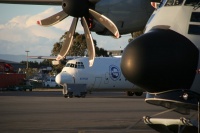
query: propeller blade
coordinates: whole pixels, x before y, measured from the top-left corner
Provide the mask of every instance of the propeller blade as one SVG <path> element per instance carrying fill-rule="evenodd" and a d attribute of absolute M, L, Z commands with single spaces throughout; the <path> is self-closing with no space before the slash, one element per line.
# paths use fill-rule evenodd
<path fill-rule="evenodd" d="M 119 38 L 120 36 L 119 32 L 116 26 L 110 19 L 103 15 L 98 13 L 98 12 L 95 11 L 91 9 L 89 9 L 89 13 L 99 22 L 103 25 L 110 31 L 114 34 L 116 38 Z"/>
<path fill-rule="evenodd" d="M 89 30 L 87 23 L 84 16 L 83 18 L 82 16 L 82 22 L 85 34 L 87 46 L 89 53 L 88 52 L 89 58 L 89 66 L 91 67 L 93 64 L 94 63 L 95 51 L 93 40 L 92 35 L 91 37 L 91 32 Z"/>
<path fill-rule="evenodd" d="M 68 16 L 70 16 L 63 11 L 60 11 L 62 12 L 59 12 L 45 19 L 37 21 L 37 24 L 43 26 L 51 26 L 56 24 L 64 19 Z"/>
<path fill-rule="evenodd" d="M 70 47 L 73 43 L 74 34 L 77 24 L 78 18 L 74 18 L 71 25 L 70 30 L 69 30 L 63 43 L 63 45 L 58 56 L 57 56 L 56 60 L 60 60 L 64 58 L 69 50 Z"/>

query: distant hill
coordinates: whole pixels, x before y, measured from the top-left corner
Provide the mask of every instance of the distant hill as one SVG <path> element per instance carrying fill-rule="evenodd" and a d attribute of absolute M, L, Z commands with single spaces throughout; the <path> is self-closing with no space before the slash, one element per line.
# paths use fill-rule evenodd
<path fill-rule="evenodd" d="M 26 61 L 27 60 L 26 55 L 18 55 L 4 54 L 0 54 L 0 59 L 11 61 L 17 62 Z M 40 62 L 43 60 L 36 59 L 38 60 L 34 59 L 28 59 L 28 61 L 35 61 Z"/>

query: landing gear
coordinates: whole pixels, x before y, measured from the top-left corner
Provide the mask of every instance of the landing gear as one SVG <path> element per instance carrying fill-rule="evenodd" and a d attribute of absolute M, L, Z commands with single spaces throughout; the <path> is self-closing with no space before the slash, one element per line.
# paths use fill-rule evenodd
<path fill-rule="evenodd" d="M 133 96 L 135 94 L 137 96 L 142 96 L 143 92 L 136 92 L 128 91 L 126 92 L 127 96 Z"/>
<path fill-rule="evenodd" d="M 71 92 L 66 93 L 68 94 L 64 94 L 64 97 L 67 98 L 73 98 L 73 93 Z"/>
<path fill-rule="evenodd" d="M 133 96 L 134 94 L 134 92 L 130 91 L 128 91 L 126 92 L 127 96 Z"/>
<path fill-rule="evenodd" d="M 184 133 L 193 132 L 197 133 L 199 129 L 198 130 L 199 124 L 199 103 L 200 95 L 197 93 L 190 90 L 184 90 L 180 89 L 182 90 L 170 90 L 162 92 L 152 93 L 147 93 L 145 101 L 150 104 L 151 104 L 164 107 L 169 109 L 166 111 L 160 112 L 153 116 L 157 116 L 171 111 L 174 111 L 184 115 L 189 115 L 186 117 L 190 117 L 191 118 L 180 117 L 179 119 L 159 118 L 155 118 L 147 116 L 144 116 L 143 119 L 144 123 L 148 125 L 157 131 L 162 132 L 173 132 Z M 197 111 L 196 116 L 198 117 L 193 117 L 196 115 L 190 115 L 191 110 Z"/>
<path fill-rule="evenodd" d="M 135 95 L 138 96 L 142 96 L 143 92 L 135 92 Z"/>
<path fill-rule="evenodd" d="M 76 97 L 81 98 L 79 97 L 84 98 L 85 98 L 87 93 L 86 86 L 85 84 L 67 84 L 69 85 L 65 84 L 63 86 L 63 94 L 65 98 L 71 98 Z"/>

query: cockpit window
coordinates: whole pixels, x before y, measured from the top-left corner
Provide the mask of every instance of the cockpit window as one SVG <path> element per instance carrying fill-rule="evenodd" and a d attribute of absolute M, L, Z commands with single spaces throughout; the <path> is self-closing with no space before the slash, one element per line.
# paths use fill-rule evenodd
<path fill-rule="evenodd" d="M 191 18 L 190 21 L 193 22 L 200 22 L 200 12 L 192 12 Z"/>
<path fill-rule="evenodd" d="M 189 5 L 193 6 L 199 4 L 200 4 L 200 1 L 198 0 L 186 0 L 185 5 Z"/>
<path fill-rule="evenodd" d="M 75 68 L 80 69 L 84 69 L 84 66 L 82 62 L 76 62 L 76 64 L 72 63 L 67 63 L 66 66 L 67 67 Z"/>
<path fill-rule="evenodd" d="M 77 68 L 80 69 L 84 69 L 84 66 L 82 62 L 76 62 Z"/>
<path fill-rule="evenodd" d="M 66 67 L 70 67 L 70 63 L 67 63 Z"/>
<path fill-rule="evenodd" d="M 166 6 L 175 6 L 182 5 L 183 1 L 184 0 L 168 0 L 165 5 Z"/>

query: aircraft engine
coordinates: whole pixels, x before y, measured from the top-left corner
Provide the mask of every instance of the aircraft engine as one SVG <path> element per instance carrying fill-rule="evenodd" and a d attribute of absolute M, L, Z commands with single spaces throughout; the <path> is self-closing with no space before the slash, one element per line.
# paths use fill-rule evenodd
<path fill-rule="evenodd" d="M 174 90 L 181 89 L 188 90 L 191 86 L 195 77 L 196 72 L 198 63 L 199 52 L 196 46 L 188 39 L 182 35 L 176 32 L 169 29 L 153 29 L 145 34 L 137 38 L 128 44 L 123 53 L 121 63 L 121 68 L 124 75 L 129 81 L 143 88 L 152 93 L 157 92 L 161 92 L 169 90 Z"/>
<path fill-rule="evenodd" d="M 81 18 L 81 22 L 84 30 L 87 44 L 87 46 L 89 53 L 89 66 L 92 66 L 94 61 L 95 54 L 95 50 L 93 40 L 90 32 L 90 28 L 92 28 L 92 24 L 93 20 L 94 19 L 104 26 L 105 27 L 112 33 L 113 33 L 116 38 L 120 38 L 119 32 L 115 24 L 109 19 L 105 16 L 99 13 L 94 10 L 95 4 L 99 1 L 97 0 L 63 0 L 62 5 L 63 10 L 45 19 L 36 22 L 40 25 L 43 26 L 50 26 L 56 24 L 64 19 L 69 16 L 73 16 L 74 18 L 72 22 L 71 26 L 66 36 L 59 54 L 58 55 L 56 59 L 56 60 L 60 60 L 64 59 L 67 54 L 69 50 L 69 49 L 73 43 L 73 38 L 77 24 L 79 18 Z"/>

